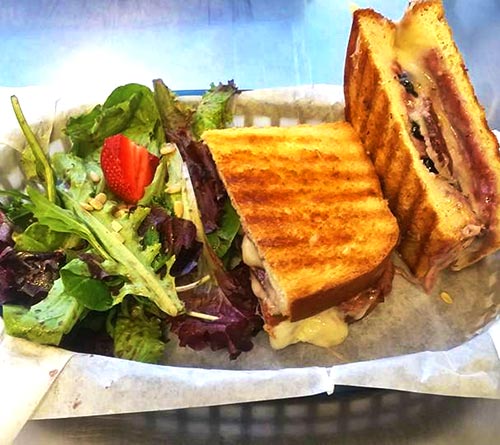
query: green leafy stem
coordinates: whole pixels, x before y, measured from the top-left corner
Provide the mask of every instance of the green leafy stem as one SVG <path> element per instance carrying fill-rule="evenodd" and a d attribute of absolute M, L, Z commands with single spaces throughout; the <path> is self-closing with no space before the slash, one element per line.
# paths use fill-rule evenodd
<path fill-rule="evenodd" d="M 23 133 L 37 161 L 42 165 L 47 197 L 50 202 L 56 202 L 56 191 L 54 173 L 50 164 L 46 156 L 35 135 L 26 120 L 21 108 L 17 97 L 14 94 L 11 98 L 12 106 L 17 119 Z"/>

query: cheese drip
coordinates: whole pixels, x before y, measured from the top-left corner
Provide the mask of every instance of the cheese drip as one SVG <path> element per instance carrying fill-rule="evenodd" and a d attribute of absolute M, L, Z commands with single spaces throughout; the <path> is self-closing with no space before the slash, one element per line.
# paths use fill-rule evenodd
<path fill-rule="evenodd" d="M 294 322 L 287 320 L 282 321 L 273 327 L 266 326 L 266 330 L 268 331 L 271 345 L 274 349 L 282 349 L 292 344 L 303 342 L 313 344 L 317 346 L 328 348 L 342 343 L 348 335 L 348 328 L 347 324 L 344 320 L 344 314 L 336 308 L 330 308 L 320 313 L 305 319 Z M 272 286 L 265 290 L 256 277 L 251 274 L 251 283 L 252 289 L 255 294 L 267 307 L 273 313 L 278 313 L 275 301 L 276 297 L 276 293 Z M 259 255 L 255 246 L 249 238 L 245 236 L 242 242 L 242 256 L 244 263 L 250 267 L 254 267 L 263 268 L 263 263 Z"/>
<path fill-rule="evenodd" d="M 281 322 L 270 330 L 270 344 L 275 349 L 281 349 L 295 343 L 302 342 L 313 344 L 317 346 L 328 348 L 342 343 L 346 338 L 348 334 L 348 327 L 341 312 L 336 308 L 330 308 L 318 314 L 305 319 L 294 322 L 286 320 Z"/>
<path fill-rule="evenodd" d="M 253 242 L 245 235 L 243 238 L 241 247 L 242 251 L 242 259 L 245 264 L 250 267 L 255 267 L 264 268 L 262 261 Z"/>

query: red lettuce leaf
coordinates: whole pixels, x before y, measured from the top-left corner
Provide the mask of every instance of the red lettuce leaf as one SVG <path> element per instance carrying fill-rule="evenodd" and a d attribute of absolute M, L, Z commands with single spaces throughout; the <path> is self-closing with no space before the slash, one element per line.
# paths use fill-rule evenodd
<path fill-rule="evenodd" d="M 171 329 L 179 338 L 181 346 L 188 346 L 195 350 L 201 350 L 209 346 L 212 350 L 227 348 L 231 359 L 237 358 L 241 352 L 245 352 L 251 350 L 253 346 L 252 339 L 262 328 L 262 320 L 257 311 L 257 300 L 252 292 L 250 284 L 249 269 L 244 266 L 239 266 L 230 272 L 226 272 L 221 269 L 216 273 L 219 284 L 208 289 L 204 286 L 180 295 L 186 305 L 187 311 L 195 311 L 220 317 L 215 321 L 207 321 L 187 316 L 183 316 L 171 319 Z"/>
<path fill-rule="evenodd" d="M 227 195 L 223 184 L 219 176 L 207 145 L 202 142 L 192 140 L 190 135 L 184 128 L 172 133 L 167 133 L 167 139 L 177 145 L 183 159 L 187 166 L 194 190 L 204 229 L 206 233 L 211 233 L 219 227 L 219 222 Z"/>
<path fill-rule="evenodd" d="M 140 236 L 144 236 L 148 229 L 153 228 L 158 232 L 162 246 L 164 254 L 168 256 L 175 255 L 176 259 L 170 270 L 170 274 L 175 277 L 185 275 L 191 272 L 196 268 L 202 249 L 202 243 L 196 240 L 196 227 L 191 221 L 173 216 L 171 216 L 163 209 L 159 207 L 153 207 L 150 213 L 145 219 L 139 228 L 138 232 Z"/>
<path fill-rule="evenodd" d="M 59 269 L 64 259 L 64 254 L 60 251 L 45 253 L 17 252 L 10 247 L 5 247 L 0 253 L 0 304 L 10 303 L 30 306 L 35 304 L 44 299 L 54 282 L 59 276 Z"/>

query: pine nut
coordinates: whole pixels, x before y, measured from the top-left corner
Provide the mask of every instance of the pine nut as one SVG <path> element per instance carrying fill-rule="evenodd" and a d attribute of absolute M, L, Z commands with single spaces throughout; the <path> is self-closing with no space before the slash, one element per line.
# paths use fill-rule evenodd
<path fill-rule="evenodd" d="M 92 170 L 89 174 L 89 177 L 92 182 L 97 183 L 101 180 L 101 178 L 99 174 L 93 171 Z"/>
<path fill-rule="evenodd" d="M 184 210 L 184 206 L 182 202 L 180 201 L 175 201 L 174 204 L 174 213 L 176 217 L 180 218 L 183 216 Z"/>
<path fill-rule="evenodd" d="M 160 152 L 160 154 L 163 155 L 171 154 L 171 153 L 175 152 L 176 148 L 175 144 L 171 143 L 166 143 L 161 147 Z"/>
<path fill-rule="evenodd" d="M 101 192 L 95 196 L 95 200 L 96 200 L 102 203 L 103 204 L 105 204 L 107 200 L 107 196 L 106 194 Z"/>
<path fill-rule="evenodd" d="M 89 203 L 85 202 L 81 202 L 80 204 L 81 208 L 83 208 L 85 210 L 89 211 L 93 211 L 94 209 Z"/>
<path fill-rule="evenodd" d="M 166 187 L 164 191 L 168 194 L 175 194 L 180 192 L 181 190 L 181 185 L 177 183 L 178 184 L 172 184 Z"/>
<path fill-rule="evenodd" d="M 94 198 L 90 198 L 88 202 L 95 210 L 101 210 L 103 207 L 103 203 L 100 201 Z"/>

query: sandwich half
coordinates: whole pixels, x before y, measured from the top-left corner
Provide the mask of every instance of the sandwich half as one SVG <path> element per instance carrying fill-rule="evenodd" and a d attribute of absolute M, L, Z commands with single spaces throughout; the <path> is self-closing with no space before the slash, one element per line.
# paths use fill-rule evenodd
<path fill-rule="evenodd" d="M 401 235 L 399 250 L 405 262 L 427 290 L 431 290 L 439 271 L 449 266 L 458 271 L 500 248 L 499 222 L 500 158 L 497 139 L 488 127 L 483 109 L 479 104 L 446 20 L 440 0 L 413 1 L 401 21 L 396 24 L 370 9 L 355 10 L 347 52 L 344 82 L 347 120 L 352 124 L 372 159 L 391 209 L 398 219 Z"/>
<path fill-rule="evenodd" d="M 393 267 L 390 256 L 398 240 L 398 226 L 383 197 L 375 170 L 352 127 L 347 122 L 312 126 L 304 125 L 285 128 L 238 128 L 208 131 L 203 134 L 233 205 L 240 217 L 245 234 L 242 245 L 243 260 L 251 269 L 252 288 L 259 299 L 262 315 L 273 347 L 279 348 L 301 341 L 327 347 L 340 343 L 347 337 L 347 322 L 361 318 L 392 289 Z"/>

